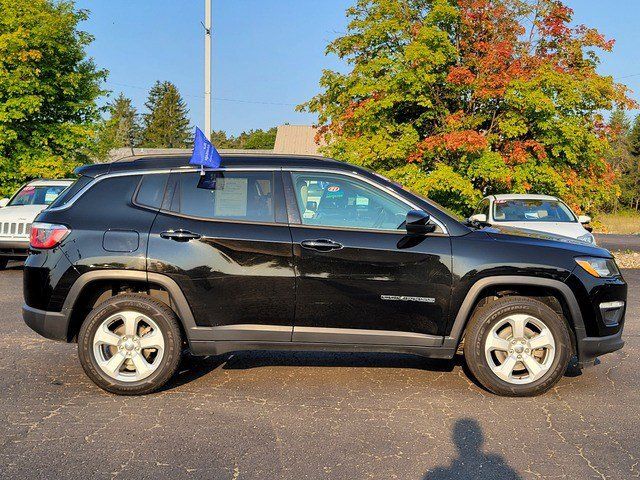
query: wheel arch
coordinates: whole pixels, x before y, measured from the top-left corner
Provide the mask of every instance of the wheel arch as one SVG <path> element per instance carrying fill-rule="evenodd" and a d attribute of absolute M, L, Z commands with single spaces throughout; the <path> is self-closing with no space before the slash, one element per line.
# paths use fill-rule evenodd
<path fill-rule="evenodd" d="M 141 271 L 123 270 L 99 270 L 82 274 L 74 283 L 66 298 L 61 312 L 68 316 L 67 341 L 74 340 L 87 313 L 97 304 L 122 292 L 142 293 L 162 301 L 170 307 L 178 316 L 183 335 L 188 339 L 187 332 L 196 326 L 191 308 L 182 291 L 176 282 L 166 275 Z"/>
<path fill-rule="evenodd" d="M 522 290 L 532 289 L 541 292 L 552 292 L 552 296 L 558 300 L 571 329 L 575 349 L 580 344 L 580 340 L 586 336 L 584 322 L 580 308 L 576 298 L 569 286 L 558 280 L 544 278 L 523 276 L 495 276 L 482 278 L 472 285 L 465 297 L 457 313 L 450 332 L 444 339 L 444 345 L 455 349 L 459 346 L 470 318 L 479 302 L 494 292 L 506 291 L 510 288 L 514 289 L 520 295 Z"/>

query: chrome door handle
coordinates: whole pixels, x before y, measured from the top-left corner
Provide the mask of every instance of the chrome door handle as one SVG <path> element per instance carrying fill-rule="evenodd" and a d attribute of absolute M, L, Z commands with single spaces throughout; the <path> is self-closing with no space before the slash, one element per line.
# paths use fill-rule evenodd
<path fill-rule="evenodd" d="M 303 248 L 310 249 L 318 251 L 328 251 L 337 250 L 343 248 L 342 244 L 335 242 L 329 239 L 318 239 L 314 240 L 305 240 L 300 243 Z"/>
<path fill-rule="evenodd" d="M 186 242 L 191 240 L 198 239 L 202 237 L 200 234 L 194 233 L 187 230 L 180 229 L 178 230 L 171 230 L 165 231 L 160 233 L 160 237 L 164 239 L 169 239 L 180 242 Z"/>

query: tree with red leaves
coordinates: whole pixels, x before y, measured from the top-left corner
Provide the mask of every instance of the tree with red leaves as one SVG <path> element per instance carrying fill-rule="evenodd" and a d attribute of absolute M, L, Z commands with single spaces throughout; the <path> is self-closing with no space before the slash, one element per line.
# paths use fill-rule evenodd
<path fill-rule="evenodd" d="M 502 192 L 545 193 L 561 196 L 578 210 L 590 210 L 606 203 L 616 193 L 615 174 L 605 160 L 609 133 L 602 111 L 634 107 L 625 87 L 596 72 L 599 52 L 611 50 L 614 44 L 592 28 L 572 25 L 572 10 L 557 0 L 360 0 L 346 12 L 350 19 L 347 33 L 330 44 L 326 50 L 346 61 L 350 67 L 347 73 L 324 71 L 320 83 L 323 91 L 300 108 L 319 114 L 320 133 L 327 139 L 326 153 L 337 158 L 375 169 L 466 215 L 483 195 Z"/>

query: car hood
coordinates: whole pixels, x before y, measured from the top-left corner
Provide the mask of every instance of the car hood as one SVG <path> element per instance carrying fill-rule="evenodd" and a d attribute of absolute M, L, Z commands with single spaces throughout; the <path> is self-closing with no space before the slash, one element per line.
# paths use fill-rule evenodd
<path fill-rule="evenodd" d="M 39 213 L 47 207 L 46 205 L 25 205 L 21 206 L 8 206 L 0 209 L 0 222 L 32 222 Z"/>
<path fill-rule="evenodd" d="M 577 240 L 576 239 L 551 233 L 505 226 L 497 226 L 493 225 L 482 230 L 495 240 L 502 241 L 512 241 L 521 243 L 525 242 L 534 245 L 559 248 L 573 251 L 579 254 L 603 257 L 612 257 L 609 251 L 591 244 Z"/>
<path fill-rule="evenodd" d="M 503 226 L 516 228 L 526 230 L 531 230 L 545 232 L 561 236 L 575 238 L 584 235 L 588 233 L 580 223 L 574 222 L 534 222 L 528 221 L 526 222 L 507 222 L 503 225 L 498 225 L 498 229 Z"/>

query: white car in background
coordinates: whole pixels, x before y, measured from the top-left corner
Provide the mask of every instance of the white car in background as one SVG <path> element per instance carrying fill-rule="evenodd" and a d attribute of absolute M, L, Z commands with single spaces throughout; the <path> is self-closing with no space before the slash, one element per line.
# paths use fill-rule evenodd
<path fill-rule="evenodd" d="M 486 197 L 482 200 L 469 220 L 499 226 L 505 226 L 544 232 L 575 239 L 595 245 L 595 238 L 583 225 L 588 224 L 592 219 L 587 215 L 576 216 L 566 204 L 556 197 L 544 195 L 522 194 L 501 194 Z"/>
<path fill-rule="evenodd" d="M 62 180 L 35 180 L 28 183 L 21 188 L 10 198 L 3 198 L 0 202 L 0 270 L 5 269 L 9 260 L 25 258 L 28 250 L 31 225 L 37 215 L 49 205 L 65 190 L 72 184 L 75 180 L 60 179 Z"/>

